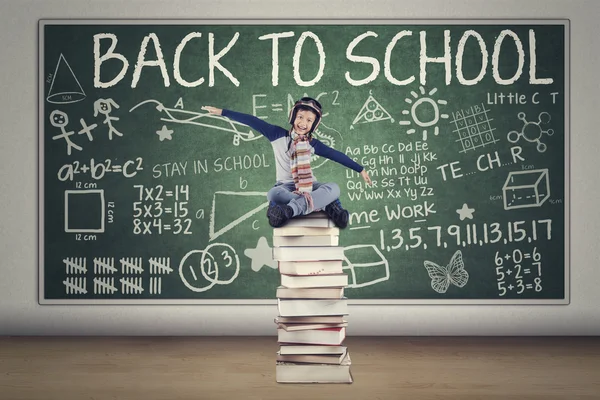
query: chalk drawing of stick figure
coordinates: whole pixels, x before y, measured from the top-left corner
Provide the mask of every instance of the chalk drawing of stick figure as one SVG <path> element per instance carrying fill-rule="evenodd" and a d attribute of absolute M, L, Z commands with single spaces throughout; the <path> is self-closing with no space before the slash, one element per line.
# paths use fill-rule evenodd
<path fill-rule="evenodd" d="M 111 110 L 112 112 L 112 107 L 119 108 L 119 105 L 111 99 L 98 99 L 94 104 L 94 117 L 98 116 L 98 113 L 102 114 L 106 117 L 103 122 L 103 123 L 108 125 L 109 129 L 109 140 L 112 140 L 112 132 L 119 136 L 124 136 L 112 125 L 111 121 L 117 121 L 120 119 L 117 117 L 110 116 Z"/>
<path fill-rule="evenodd" d="M 52 137 L 52 140 L 57 140 L 63 138 L 67 141 L 67 154 L 71 156 L 71 149 L 74 148 L 77 150 L 81 151 L 82 147 L 79 146 L 72 142 L 70 138 L 68 138 L 76 132 L 72 131 L 68 131 L 64 128 L 68 125 L 68 115 L 60 110 L 54 110 L 50 115 L 50 121 L 53 126 L 61 129 L 61 134 Z"/>

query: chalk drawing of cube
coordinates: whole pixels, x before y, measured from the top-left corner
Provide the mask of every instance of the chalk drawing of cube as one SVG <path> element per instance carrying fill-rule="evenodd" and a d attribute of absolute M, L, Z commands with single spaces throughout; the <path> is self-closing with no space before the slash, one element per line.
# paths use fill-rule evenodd
<path fill-rule="evenodd" d="M 349 274 L 349 279 L 348 288 L 356 288 L 368 286 L 388 280 L 390 275 L 388 262 L 375 245 L 352 245 L 344 248 L 344 255 L 343 270 Z"/>
<path fill-rule="evenodd" d="M 523 208 L 539 207 L 550 197 L 550 190 L 548 174 L 548 169 L 541 169 L 537 170 L 529 170 L 510 172 L 503 186 L 504 210 Z"/>
<path fill-rule="evenodd" d="M 105 231 L 105 210 L 104 189 L 87 189 L 85 190 L 65 190 L 65 197 L 64 201 L 65 209 L 64 215 L 65 221 L 65 232 L 80 233 L 91 233 L 89 232 L 101 233 Z"/>

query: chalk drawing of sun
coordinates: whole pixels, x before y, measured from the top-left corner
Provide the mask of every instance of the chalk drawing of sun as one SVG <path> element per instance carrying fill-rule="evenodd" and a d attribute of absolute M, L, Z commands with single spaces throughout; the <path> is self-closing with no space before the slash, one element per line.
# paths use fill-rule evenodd
<path fill-rule="evenodd" d="M 401 120 L 398 124 L 409 126 L 413 123 L 417 125 L 418 127 L 423 128 L 422 133 L 423 140 L 426 141 L 428 132 L 427 128 L 431 127 L 437 124 L 440 118 L 446 119 L 450 118 L 448 114 L 440 114 L 440 110 L 438 105 L 447 105 L 447 100 L 435 100 L 430 97 L 437 92 L 437 88 L 433 88 L 425 97 L 425 88 L 420 85 L 420 95 L 413 91 L 410 92 L 414 100 L 409 97 L 405 98 L 405 102 L 411 105 L 410 110 L 403 110 L 402 115 L 409 115 L 412 120 Z M 409 128 L 406 134 L 412 134 L 416 132 L 416 128 Z M 439 129 L 436 125 L 434 128 L 434 135 L 439 135 Z"/>

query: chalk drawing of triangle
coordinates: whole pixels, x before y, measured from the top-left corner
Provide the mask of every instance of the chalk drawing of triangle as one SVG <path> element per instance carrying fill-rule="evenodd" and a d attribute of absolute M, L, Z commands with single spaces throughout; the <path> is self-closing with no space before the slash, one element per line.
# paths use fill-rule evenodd
<path fill-rule="evenodd" d="M 230 230 L 237 225 L 268 206 L 266 199 L 267 192 L 243 192 L 219 191 L 214 193 L 211 212 L 209 222 L 209 241 L 213 240 Z M 243 214 L 219 229 L 215 232 L 215 216 L 218 206 L 219 208 L 219 213 L 225 213 L 234 218 L 241 213 Z M 221 204 L 227 202 L 224 196 L 233 196 L 240 197 L 241 203 L 233 207 L 226 207 L 226 204 Z M 220 220 L 224 220 L 221 214 Z M 216 199 L 221 198 L 221 202 Z M 223 207 L 219 207 L 220 203 Z"/>
<path fill-rule="evenodd" d="M 391 116 L 383 106 L 370 94 L 368 98 L 359 112 L 352 123 L 352 127 L 354 124 L 361 123 L 376 122 L 386 120 L 391 120 L 391 122 L 395 122 Z M 370 114 L 374 115 L 370 118 L 366 116 Z M 380 115 L 376 115 L 377 112 Z"/>

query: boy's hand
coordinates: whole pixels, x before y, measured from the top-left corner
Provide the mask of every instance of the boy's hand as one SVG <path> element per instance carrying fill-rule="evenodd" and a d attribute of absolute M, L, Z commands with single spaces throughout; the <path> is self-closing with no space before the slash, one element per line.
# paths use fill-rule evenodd
<path fill-rule="evenodd" d="M 200 108 L 207 111 L 211 114 L 220 115 L 222 115 L 222 109 L 210 106 L 204 106 Z"/>
<path fill-rule="evenodd" d="M 364 180 L 366 183 L 366 184 L 370 186 L 372 184 L 371 179 L 368 174 L 365 168 L 361 171 L 361 175 Z"/>

